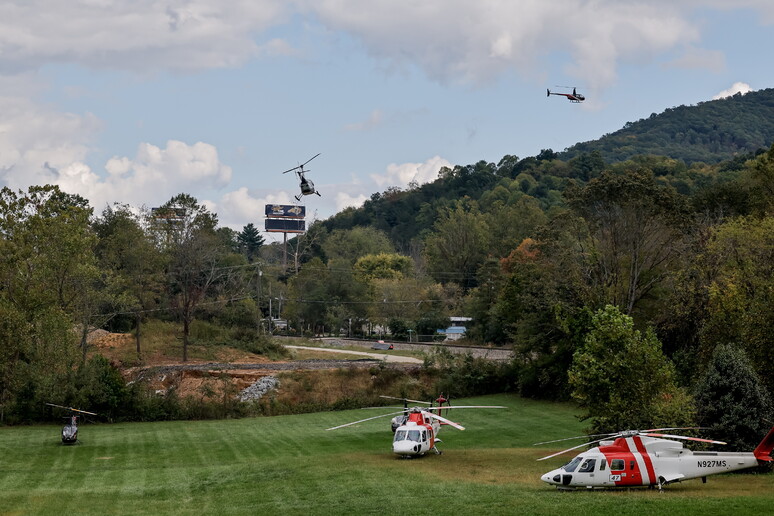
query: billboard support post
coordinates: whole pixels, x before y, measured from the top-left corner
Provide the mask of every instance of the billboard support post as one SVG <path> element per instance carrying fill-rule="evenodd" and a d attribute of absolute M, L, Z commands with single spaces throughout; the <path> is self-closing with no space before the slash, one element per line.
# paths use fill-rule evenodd
<path fill-rule="evenodd" d="M 305 232 L 305 206 L 289 205 L 267 204 L 265 207 L 265 232 L 283 232 L 283 273 L 287 268 L 287 233 L 294 233 L 300 234 Z"/>

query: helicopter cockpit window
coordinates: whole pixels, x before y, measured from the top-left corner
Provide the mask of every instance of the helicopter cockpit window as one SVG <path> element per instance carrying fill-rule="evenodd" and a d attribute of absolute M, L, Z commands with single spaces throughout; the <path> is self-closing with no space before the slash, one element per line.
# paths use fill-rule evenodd
<path fill-rule="evenodd" d="M 408 433 L 408 439 L 412 441 L 419 442 L 420 440 L 420 434 L 419 430 L 409 430 Z"/>
<path fill-rule="evenodd" d="M 581 457 L 575 457 L 574 459 L 564 466 L 563 467 L 563 468 L 567 473 L 574 472 L 580 463 L 582 459 Z"/>
<path fill-rule="evenodd" d="M 422 433 L 422 441 L 426 441 L 427 440 L 426 431 L 423 430 Z"/>
<path fill-rule="evenodd" d="M 596 461 L 596 459 L 590 458 L 585 460 L 578 471 L 580 473 L 588 473 L 593 472 L 595 467 Z"/>
<path fill-rule="evenodd" d="M 405 440 L 407 435 L 407 430 L 397 430 L 395 434 L 394 440 L 395 442 Z"/>

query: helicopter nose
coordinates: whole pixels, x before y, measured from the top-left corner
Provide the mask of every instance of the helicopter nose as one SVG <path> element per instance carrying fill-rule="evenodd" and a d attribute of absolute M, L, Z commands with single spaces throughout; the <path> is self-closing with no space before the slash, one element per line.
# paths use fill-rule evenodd
<path fill-rule="evenodd" d="M 418 443 L 408 440 L 404 440 L 393 443 L 393 449 L 394 453 L 401 455 L 413 455 L 419 453 L 420 447 Z"/>
<path fill-rule="evenodd" d="M 557 471 L 551 471 L 541 476 L 541 480 L 546 483 L 554 485 L 558 485 L 561 481 L 560 475 L 557 474 Z"/>

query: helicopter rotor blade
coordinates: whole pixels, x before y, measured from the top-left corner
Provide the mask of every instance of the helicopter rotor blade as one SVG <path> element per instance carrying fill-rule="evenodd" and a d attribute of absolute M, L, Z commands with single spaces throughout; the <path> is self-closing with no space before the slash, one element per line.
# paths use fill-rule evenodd
<path fill-rule="evenodd" d="M 660 428 L 641 430 L 641 432 L 645 433 L 665 431 L 680 430 L 706 430 L 711 429 L 708 427 L 666 427 L 664 428 Z"/>
<path fill-rule="evenodd" d="M 535 443 L 534 444 L 535 446 L 539 445 L 548 444 L 576 439 L 590 439 L 600 437 L 610 437 L 624 435 L 626 432 L 614 432 L 610 433 L 594 434 L 577 436 L 553 440 Z M 638 431 L 643 435 L 648 433 L 664 431 L 681 430 L 698 430 L 709 429 L 706 427 L 670 427 L 666 428 L 657 428 Z"/>
<path fill-rule="evenodd" d="M 544 457 L 539 458 L 536 460 L 541 461 L 552 458 L 570 451 L 578 449 L 604 440 L 610 436 L 607 436 L 600 439 L 582 443 L 582 444 L 566 449 Z"/>
<path fill-rule="evenodd" d="M 71 407 L 64 406 L 50 403 L 46 403 L 46 406 L 47 405 L 64 409 L 72 411 L 90 415 L 97 416 L 97 414 L 95 413 L 82 410 Z"/>
<path fill-rule="evenodd" d="M 349 423 L 329 428 L 326 429 L 326 431 L 333 430 L 350 426 L 367 421 L 384 417 L 392 416 L 404 413 L 402 410 L 398 412 L 393 412 L 372 417 Z"/>
<path fill-rule="evenodd" d="M 319 153 L 314 156 L 301 165 L 299 166 L 302 167 L 304 166 L 314 159 L 320 155 L 322 153 Z"/>
<path fill-rule="evenodd" d="M 430 405 L 431 403 L 426 401 L 414 400 L 406 398 L 395 397 L 383 395 L 378 396 L 387 399 L 391 399 L 398 400 L 406 402 L 419 403 Z"/>
<path fill-rule="evenodd" d="M 547 441 L 532 444 L 535 446 L 554 443 L 559 442 L 567 441 L 577 439 L 586 439 L 598 437 L 610 437 L 619 434 L 615 433 L 610 433 L 606 434 L 597 434 L 578 436 L 570 437 L 566 438 Z"/>
<path fill-rule="evenodd" d="M 579 445 L 536 460 L 540 461 L 545 460 L 582 447 L 600 442 L 607 439 L 622 437 L 642 436 L 678 439 L 694 441 L 713 444 L 718 444 L 725 445 L 725 442 L 707 439 L 692 437 L 669 434 L 655 433 L 660 430 L 695 429 L 701 429 L 704 427 L 681 427 L 679 428 L 667 428 L 639 431 L 630 431 L 606 434 L 597 434 L 589 437 L 593 437 L 604 436 L 598 439 L 583 443 Z M 568 438 L 545 442 L 536 444 L 548 444 L 554 442 L 558 442 L 582 437 L 582 436 Z"/>
<path fill-rule="evenodd" d="M 652 433 L 642 433 L 638 435 L 663 438 L 687 440 L 706 443 L 715 444 L 726 445 L 726 442 L 707 439 L 691 437 L 675 435 L 670 434 Z"/>
<path fill-rule="evenodd" d="M 301 166 L 297 166 L 282 172 L 283 174 L 291 172 L 301 168 Z"/>
<path fill-rule="evenodd" d="M 480 409 L 485 408 L 504 409 L 508 407 L 502 406 L 481 406 L 459 405 L 453 405 L 455 406 L 431 407 L 434 410 L 441 408 L 445 410 L 448 409 L 455 409 L 476 408 Z M 430 409 L 422 409 L 426 411 Z"/>
<path fill-rule="evenodd" d="M 443 422 L 460 430 L 465 430 L 465 428 L 457 423 L 453 422 L 448 419 L 436 414 L 426 411 L 422 411 L 431 417 L 438 420 Z"/>

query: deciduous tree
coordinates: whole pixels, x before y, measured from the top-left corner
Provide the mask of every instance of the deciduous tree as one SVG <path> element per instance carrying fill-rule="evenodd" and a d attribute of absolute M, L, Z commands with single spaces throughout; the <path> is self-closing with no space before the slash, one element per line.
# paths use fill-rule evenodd
<path fill-rule="evenodd" d="M 684 391 L 676 386 L 674 367 L 661 350 L 661 345 L 651 328 L 642 332 L 635 330 L 632 318 L 622 313 L 618 308 L 609 305 L 594 315 L 591 330 L 586 337 L 582 347 L 576 351 L 569 373 L 569 381 L 572 388 L 572 395 L 586 411 L 585 418 L 591 420 L 591 428 L 594 433 L 646 428 L 682 426 L 692 423 L 695 416 L 691 397 Z"/>
<path fill-rule="evenodd" d="M 631 314 L 638 302 L 655 290 L 667 276 L 685 247 L 684 228 L 688 220 L 687 202 L 670 188 L 658 185 L 651 174 L 637 171 L 623 174 L 605 173 L 581 188 L 568 188 L 565 194 L 571 209 L 586 221 L 589 229 L 588 253 L 586 257 L 589 277 L 607 303 L 622 307 L 627 314 Z"/>

